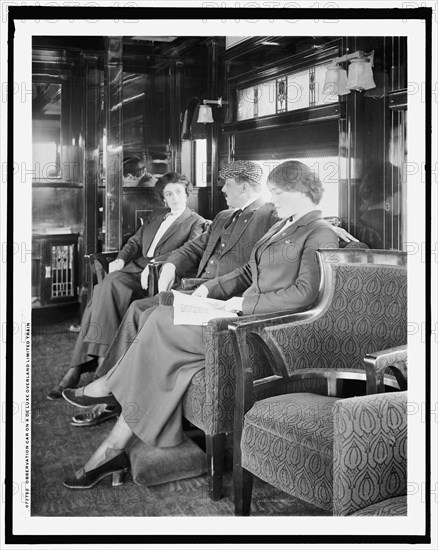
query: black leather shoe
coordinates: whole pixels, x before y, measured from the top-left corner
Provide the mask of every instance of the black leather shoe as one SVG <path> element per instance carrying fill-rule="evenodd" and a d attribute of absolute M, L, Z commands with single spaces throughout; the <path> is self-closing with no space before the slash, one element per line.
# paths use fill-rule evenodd
<path fill-rule="evenodd" d="M 62 384 L 57 384 L 52 388 L 46 396 L 47 400 L 54 400 L 61 399 L 62 397 L 62 391 L 66 388 L 61 385 Z"/>
<path fill-rule="evenodd" d="M 99 404 L 113 405 L 114 406 L 118 404 L 118 402 L 115 397 L 111 394 L 105 396 L 97 397 L 92 397 L 83 394 L 85 386 L 77 389 L 71 389 L 67 388 L 61 393 L 65 400 L 81 408 L 85 408 Z"/>
<path fill-rule="evenodd" d="M 64 486 L 71 489 L 87 489 L 91 488 L 108 475 L 112 475 L 112 486 L 118 486 L 124 484 L 124 477 L 130 466 L 128 457 L 125 451 L 123 451 L 113 458 L 96 468 L 87 472 L 82 467 L 76 474 L 76 475 L 63 481 Z"/>
<path fill-rule="evenodd" d="M 112 418 L 118 417 L 121 411 L 121 407 L 119 405 L 115 406 L 108 406 L 98 405 L 88 412 L 80 413 L 72 417 L 71 425 L 77 427 L 86 427 L 93 426 Z"/>

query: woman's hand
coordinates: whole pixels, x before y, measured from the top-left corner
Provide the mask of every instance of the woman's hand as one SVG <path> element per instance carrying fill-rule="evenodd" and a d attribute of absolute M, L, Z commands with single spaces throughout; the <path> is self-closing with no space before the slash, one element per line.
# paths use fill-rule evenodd
<path fill-rule="evenodd" d="M 170 290 L 174 284 L 175 278 L 176 268 L 174 264 L 170 263 L 165 263 L 162 267 L 160 273 L 158 281 L 158 292 L 162 292 Z"/>
<path fill-rule="evenodd" d="M 344 241 L 348 243 L 352 241 L 356 242 L 360 242 L 359 241 L 358 239 L 354 237 L 344 229 L 340 227 L 332 226 L 332 228 L 339 238 Z"/>
<path fill-rule="evenodd" d="M 141 287 L 144 289 L 142 290 L 147 290 L 148 288 L 149 267 L 148 265 L 147 265 L 144 269 L 141 274 Z"/>
<path fill-rule="evenodd" d="M 110 273 L 121 270 L 125 265 L 125 263 L 123 259 L 117 259 L 109 263 L 109 273 Z"/>
<path fill-rule="evenodd" d="M 238 313 L 243 311 L 243 302 L 244 298 L 242 297 L 233 297 L 225 302 L 225 306 L 224 307 L 225 311 L 229 311 L 231 312 Z"/>
<path fill-rule="evenodd" d="M 209 290 L 205 285 L 200 285 L 192 294 L 192 296 L 201 297 L 201 298 L 205 298 L 208 296 Z"/>

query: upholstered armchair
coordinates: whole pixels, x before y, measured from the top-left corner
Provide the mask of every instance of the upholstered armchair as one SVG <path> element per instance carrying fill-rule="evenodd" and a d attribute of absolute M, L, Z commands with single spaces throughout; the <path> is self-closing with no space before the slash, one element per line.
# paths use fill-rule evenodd
<path fill-rule="evenodd" d="M 406 343 L 407 325 L 407 294 L 406 255 L 402 252 L 338 250 L 317 252 L 323 275 L 322 291 L 317 303 L 309 311 L 293 315 L 275 315 L 263 320 L 229 324 L 237 366 L 234 436 L 234 479 L 236 515 L 248 515 L 250 510 L 252 475 L 258 477 L 298 498 L 330 511 L 334 510 L 334 417 L 341 405 L 344 380 L 365 380 L 372 377 L 371 367 L 365 368 L 364 357 L 384 356 L 386 364 L 378 373 L 385 385 L 401 389 L 392 371 L 385 373 L 386 367 L 402 364 L 401 347 Z M 262 379 L 253 367 L 258 360 L 269 366 L 269 371 Z M 298 387 L 305 381 L 313 381 L 315 388 L 309 391 Z M 375 350 L 388 350 L 376 355 Z"/>
<path fill-rule="evenodd" d="M 338 400 L 333 410 L 333 515 L 361 515 L 396 516 L 407 515 L 407 390 L 398 392 L 384 393 Z"/>
<path fill-rule="evenodd" d="M 183 399 L 183 413 L 186 419 L 205 432 L 207 456 L 210 476 L 210 492 L 214 500 L 221 498 L 225 442 L 226 434 L 233 432 L 235 396 L 235 371 L 236 359 L 228 326 L 232 322 L 237 325 L 268 320 L 273 315 L 243 316 L 238 319 L 214 319 L 209 322 L 206 331 L 206 357 L 205 368 L 194 376 Z M 358 293 L 362 280 L 349 280 L 350 273 L 356 265 L 370 262 L 387 261 L 390 270 L 396 277 L 389 287 L 385 286 L 385 291 L 392 292 L 393 314 L 405 315 L 406 307 L 403 303 L 406 299 L 406 275 L 405 258 L 401 253 L 352 249 L 336 250 L 319 253 L 320 266 L 344 265 L 344 270 L 338 278 L 342 300 L 336 302 L 338 310 L 353 304 L 356 310 L 361 303 L 357 316 L 364 315 L 363 321 L 367 327 L 374 313 L 374 308 L 365 308 Z M 269 364 L 259 349 L 256 342 L 252 340 L 249 344 L 253 372 L 256 379 L 266 377 L 269 372 Z M 286 380 L 285 389 L 293 387 L 294 391 L 317 392 L 322 393 L 326 391 L 325 380 L 311 379 L 293 380 L 292 385 Z M 305 312 L 292 314 L 292 318 L 304 322 L 304 320 L 320 313 L 322 304 L 327 301 L 334 284 L 327 291 L 323 280 L 319 298 L 311 309 Z M 323 322 L 322 329 L 328 333 L 332 329 L 339 335 L 339 339 L 348 342 L 345 332 L 346 328 L 345 322 L 330 319 L 327 323 Z M 405 343 L 406 329 L 393 338 L 377 338 L 375 342 L 385 342 L 389 345 Z M 299 339 L 293 345 L 303 349 L 302 362 L 313 350 L 314 343 Z M 172 293 L 160 293 L 160 303 L 171 305 L 173 300 Z M 370 341 L 370 347 L 365 347 L 361 357 L 368 351 L 381 348 Z M 325 274 L 325 280 L 331 280 L 331 271 L 328 267 Z M 360 376 L 365 380 L 365 373 L 361 365 Z M 357 374 L 352 367 L 350 371 L 354 378 Z M 377 300 L 379 293 L 380 285 L 375 291 Z M 390 299 L 385 293 L 385 303 Z M 396 384 L 391 378 L 387 383 Z"/>

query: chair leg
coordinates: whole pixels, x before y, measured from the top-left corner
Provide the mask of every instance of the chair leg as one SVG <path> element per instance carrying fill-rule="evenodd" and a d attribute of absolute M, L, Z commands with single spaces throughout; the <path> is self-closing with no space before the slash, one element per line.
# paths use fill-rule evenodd
<path fill-rule="evenodd" d="M 233 434 L 233 483 L 234 493 L 235 515 L 238 516 L 249 516 L 250 512 L 252 492 L 253 482 L 253 476 L 249 471 L 242 467 L 242 455 L 241 446 L 242 428 L 240 425 L 240 429 L 236 429 Z"/>
<path fill-rule="evenodd" d="M 206 449 L 208 465 L 210 497 L 215 501 L 220 500 L 222 496 L 222 486 L 224 466 L 224 458 L 226 434 L 224 433 L 210 435 L 206 433 Z"/>
<path fill-rule="evenodd" d="M 235 515 L 238 516 L 249 516 L 250 514 L 253 482 L 253 474 L 244 468 L 239 463 L 238 465 L 234 464 L 233 475 L 234 493 Z"/>

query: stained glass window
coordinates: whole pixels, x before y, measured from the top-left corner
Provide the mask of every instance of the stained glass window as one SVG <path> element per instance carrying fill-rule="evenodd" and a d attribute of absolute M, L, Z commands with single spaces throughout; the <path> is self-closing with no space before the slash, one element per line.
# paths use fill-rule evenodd
<path fill-rule="evenodd" d="M 303 108 L 309 107 L 309 87 L 310 83 L 309 76 L 309 70 L 306 70 L 287 76 L 287 110 L 292 111 Z"/>
<path fill-rule="evenodd" d="M 254 118 L 254 87 L 249 87 L 238 91 L 238 99 L 237 97 L 238 107 L 237 120 L 245 120 L 249 119 Z"/>
<path fill-rule="evenodd" d="M 237 121 L 245 120 L 316 106 L 329 104 L 338 102 L 338 96 L 331 93 L 323 93 L 326 69 L 329 64 L 325 64 L 287 75 L 279 77 L 275 80 L 266 81 L 237 91 Z"/>
<path fill-rule="evenodd" d="M 287 86 L 287 81 L 285 77 L 277 79 L 277 88 L 276 92 L 277 110 L 278 113 L 286 111 Z"/>
<path fill-rule="evenodd" d="M 258 116 L 264 116 L 271 115 L 276 113 L 276 84 L 275 80 L 270 80 L 272 81 L 265 82 L 258 85 L 259 92 L 258 95 Z"/>

